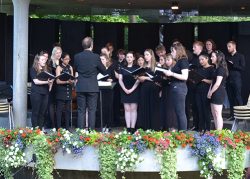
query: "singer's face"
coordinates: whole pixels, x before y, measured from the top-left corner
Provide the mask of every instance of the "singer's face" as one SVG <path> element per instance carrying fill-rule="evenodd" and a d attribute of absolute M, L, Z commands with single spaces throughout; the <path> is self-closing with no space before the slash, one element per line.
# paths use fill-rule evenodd
<path fill-rule="evenodd" d="M 217 57 L 215 53 L 212 53 L 211 58 L 212 64 L 216 64 L 217 62 Z"/>
<path fill-rule="evenodd" d="M 208 58 L 204 57 L 205 56 L 200 56 L 199 58 L 199 62 L 201 66 L 206 66 L 208 63 Z"/>
<path fill-rule="evenodd" d="M 165 60 L 163 56 L 160 56 L 159 61 L 160 64 L 163 65 L 165 64 Z"/>
<path fill-rule="evenodd" d="M 144 61 L 145 62 L 144 58 L 140 57 L 137 61 L 137 64 L 141 67 L 145 66 L 144 65 Z"/>
<path fill-rule="evenodd" d="M 70 60 L 69 54 L 68 56 L 67 54 L 63 60 L 63 63 L 66 65 L 68 65 Z"/>
<path fill-rule="evenodd" d="M 126 60 L 128 64 L 134 63 L 133 62 L 134 58 L 133 54 L 129 53 L 126 55 Z"/>
<path fill-rule="evenodd" d="M 171 54 L 174 59 L 176 58 L 176 52 L 175 48 L 172 48 L 171 50 Z"/>
<path fill-rule="evenodd" d="M 106 67 L 107 61 L 106 57 L 104 56 L 100 56 L 101 61 L 104 66 Z"/>
<path fill-rule="evenodd" d="M 167 59 L 166 57 L 166 63 L 165 63 L 167 67 L 170 67 L 173 63 L 173 59 L 168 57 Z"/>
<path fill-rule="evenodd" d="M 230 53 L 234 52 L 235 48 L 236 48 L 234 44 L 230 43 L 228 43 L 227 46 L 228 52 Z"/>
<path fill-rule="evenodd" d="M 206 47 L 207 51 L 211 51 L 213 47 L 212 43 L 209 41 L 206 42 Z"/>
<path fill-rule="evenodd" d="M 41 67 L 44 67 L 46 65 L 47 59 L 46 57 L 42 55 L 42 56 L 39 57 L 39 61 L 38 62 Z"/>
<path fill-rule="evenodd" d="M 152 56 L 151 55 L 148 51 L 145 51 L 144 54 L 145 61 L 147 62 L 151 61 Z"/>
<path fill-rule="evenodd" d="M 57 50 L 55 54 L 55 58 L 58 59 L 60 59 L 62 54 L 62 51 L 61 50 Z"/>
<path fill-rule="evenodd" d="M 48 54 L 46 53 L 42 55 L 46 58 L 46 63 L 48 59 Z"/>

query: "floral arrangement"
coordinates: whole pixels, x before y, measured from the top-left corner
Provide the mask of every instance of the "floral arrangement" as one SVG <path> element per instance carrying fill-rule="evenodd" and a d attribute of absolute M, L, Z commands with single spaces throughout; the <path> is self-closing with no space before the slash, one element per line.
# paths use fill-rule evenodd
<path fill-rule="evenodd" d="M 83 155 L 85 146 L 92 146 L 98 149 L 100 168 L 100 177 L 104 179 L 115 179 L 117 169 L 123 173 L 123 178 L 126 171 L 133 171 L 137 164 L 143 160 L 139 157 L 146 149 L 155 150 L 160 166 L 160 176 L 164 179 L 172 178 L 174 179 L 178 177 L 176 168 L 177 158 L 177 148 L 186 148 L 191 151 L 192 155 L 198 157 L 198 162 L 200 169 L 200 174 L 202 177 L 209 178 L 218 173 L 220 174 L 222 170 L 221 166 L 223 154 L 226 154 L 228 173 L 228 179 L 238 179 L 242 178 L 244 171 L 244 153 L 246 149 L 250 149 L 250 137 L 249 133 L 240 131 L 233 133 L 227 130 L 206 132 L 203 136 L 199 133 L 187 132 L 158 132 L 150 130 L 144 131 L 139 129 L 132 135 L 125 130 L 119 133 L 101 133 L 94 131 L 79 129 L 72 133 L 64 129 L 52 130 L 45 134 L 39 129 L 23 128 L 12 130 L 0 129 L 0 176 L 7 178 L 12 178 L 12 169 L 26 165 L 30 161 L 25 155 L 25 149 L 30 146 L 36 155 L 35 168 L 38 178 L 43 179 L 48 179 L 53 178 L 52 174 L 54 166 L 54 156 L 58 149 L 62 149 L 65 154 L 79 156 Z"/>
<path fill-rule="evenodd" d="M 228 178 L 231 179 L 240 179 L 243 177 L 244 173 L 244 153 L 246 148 L 249 149 L 249 144 L 250 138 L 248 134 L 241 131 L 240 131 L 233 133 L 231 131 L 227 130 L 222 130 L 224 131 L 216 131 L 212 132 L 217 136 L 218 136 L 218 140 L 220 141 L 221 145 L 223 145 L 226 150 L 226 157 L 228 162 L 227 166 Z"/>
<path fill-rule="evenodd" d="M 221 174 L 222 172 L 222 166 L 221 168 L 222 162 L 222 156 L 220 155 L 222 152 L 221 150 L 222 148 L 219 141 L 218 141 L 216 137 L 212 134 L 207 133 L 202 135 L 195 133 L 194 136 L 194 144 L 191 151 L 193 156 L 194 156 L 198 157 L 198 161 L 200 169 L 200 172 L 201 176 L 207 179 L 211 178 L 216 174 Z"/>

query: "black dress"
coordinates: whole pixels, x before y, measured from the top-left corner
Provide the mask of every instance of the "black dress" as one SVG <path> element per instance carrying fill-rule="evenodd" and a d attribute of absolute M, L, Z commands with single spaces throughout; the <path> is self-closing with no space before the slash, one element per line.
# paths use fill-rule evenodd
<path fill-rule="evenodd" d="M 218 76 L 222 76 L 223 78 L 221 83 L 217 90 L 213 93 L 211 97 L 211 101 L 210 102 L 214 104 L 222 105 L 225 99 L 226 93 L 225 87 L 226 81 L 226 72 L 224 68 L 223 67 L 219 67 L 215 70 L 215 74 L 214 74 L 212 86 L 216 83 L 217 77 Z"/>
<path fill-rule="evenodd" d="M 159 97 L 160 87 L 157 85 L 152 81 L 145 80 L 142 84 L 141 82 L 140 91 L 140 93 L 138 111 L 138 122 L 137 124 L 139 128 L 148 129 L 159 130 L 160 128 L 160 99 Z M 153 75 L 153 72 L 149 69 L 147 69 L 147 73 Z"/>
<path fill-rule="evenodd" d="M 72 85 L 70 84 L 57 84 L 56 87 L 56 113 L 57 125 L 57 129 L 62 127 L 62 114 L 64 110 L 65 112 L 65 128 L 68 129 L 69 129 L 70 120 L 71 114 L 71 108 L 72 90 Z M 61 73 L 67 73 L 71 74 L 70 65 L 64 66 L 65 65 L 60 65 L 60 66 L 62 69 Z"/>
<path fill-rule="evenodd" d="M 120 73 L 123 77 L 123 81 L 124 85 L 128 90 L 132 88 L 136 81 L 134 77 L 127 71 L 134 71 L 139 67 L 135 66 L 131 66 L 133 67 L 125 67 L 121 68 Z M 139 92 L 137 87 L 131 94 L 126 94 L 121 88 L 121 102 L 124 103 L 138 103 L 139 96 Z M 123 69 L 127 69 L 125 70 Z"/>
<path fill-rule="evenodd" d="M 199 122 L 198 124 L 199 130 L 210 130 L 211 123 L 210 112 L 210 103 L 208 98 L 207 97 L 208 92 L 209 90 L 210 84 L 206 83 L 201 81 L 197 84 L 195 98 L 197 106 L 197 110 Z M 205 68 L 201 67 L 197 69 L 197 73 L 198 73 L 204 77 L 205 79 L 212 80 L 214 71 L 214 67 L 213 66 L 209 66 L 211 67 Z"/>

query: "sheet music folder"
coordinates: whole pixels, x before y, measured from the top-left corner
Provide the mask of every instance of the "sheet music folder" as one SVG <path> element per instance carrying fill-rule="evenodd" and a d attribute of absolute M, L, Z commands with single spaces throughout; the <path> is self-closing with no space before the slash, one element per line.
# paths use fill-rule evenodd
<path fill-rule="evenodd" d="M 143 75 L 141 74 L 145 73 L 146 70 L 144 69 L 146 68 L 140 67 L 132 71 L 130 71 L 124 68 L 120 68 L 125 71 L 126 71 L 132 75 L 134 76 Z"/>
<path fill-rule="evenodd" d="M 155 67 L 155 74 L 163 76 L 165 76 L 164 72 L 168 71 L 169 70 L 161 67 L 156 66 L 158 67 Z"/>
<path fill-rule="evenodd" d="M 204 79 L 205 79 L 205 77 L 198 73 L 194 70 L 190 70 L 189 73 L 188 80 L 195 84 L 201 83 L 200 82 Z"/>
<path fill-rule="evenodd" d="M 61 80 L 62 81 L 75 80 L 75 77 L 68 73 L 62 73 L 62 74 L 56 77 L 57 78 Z"/>
<path fill-rule="evenodd" d="M 47 81 L 49 79 L 54 79 L 57 77 L 52 74 L 48 72 L 44 71 L 43 71 L 41 72 L 37 75 L 37 79 L 43 81 Z"/>
<path fill-rule="evenodd" d="M 97 75 L 97 80 L 100 81 L 105 81 L 110 77 L 109 74 L 104 75 L 100 73 Z"/>

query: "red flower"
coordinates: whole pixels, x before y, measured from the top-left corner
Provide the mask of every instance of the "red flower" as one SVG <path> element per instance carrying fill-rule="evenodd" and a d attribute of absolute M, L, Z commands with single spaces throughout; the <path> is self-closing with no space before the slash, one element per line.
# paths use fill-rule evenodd
<path fill-rule="evenodd" d="M 86 137 L 85 140 L 87 142 L 91 140 L 91 138 L 90 137 Z"/>
<path fill-rule="evenodd" d="M 37 129 L 36 132 L 39 136 L 41 131 L 40 129 Z"/>
<path fill-rule="evenodd" d="M 127 139 L 130 140 L 133 138 L 130 136 L 128 136 Z"/>
<path fill-rule="evenodd" d="M 181 146 L 183 147 L 181 148 L 185 148 L 186 146 L 186 144 L 184 142 Z"/>
<path fill-rule="evenodd" d="M 57 135 L 59 137 L 61 137 L 61 134 L 58 130 Z"/>
<path fill-rule="evenodd" d="M 59 142 L 59 139 L 57 138 L 54 140 L 57 142 Z"/>
<path fill-rule="evenodd" d="M 21 137 L 22 136 L 24 139 L 26 137 L 26 133 L 22 133 Z"/>

